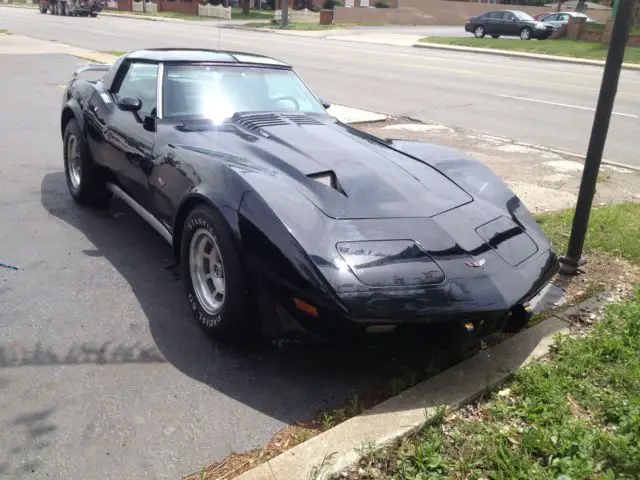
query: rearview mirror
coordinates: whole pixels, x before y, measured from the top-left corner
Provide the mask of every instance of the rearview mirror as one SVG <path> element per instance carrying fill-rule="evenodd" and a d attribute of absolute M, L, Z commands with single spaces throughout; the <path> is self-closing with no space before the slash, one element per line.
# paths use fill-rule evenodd
<path fill-rule="evenodd" d="M 118 106 L 121 110 L 126 111 L 136 112 L 141 109 L 142 105 L 142 101 L 138 98 L 130 97 L 124 97 L 118 100 Z"/>

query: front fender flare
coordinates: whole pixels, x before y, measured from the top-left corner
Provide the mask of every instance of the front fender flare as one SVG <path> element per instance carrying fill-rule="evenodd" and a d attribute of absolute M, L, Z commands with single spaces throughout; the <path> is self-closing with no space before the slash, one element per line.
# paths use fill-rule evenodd
<path fill-rule="evenodd" d="M 64 134 L 67 123 L 73 118 L 77 121 L 81 131 L 85 133 L 85 123 L 81 108 L 78 102 L 75 98 L 70 98 L 64 105 L 62 110 L 60 128 L 61 126 L 61 136 L 64 137 Z"/>

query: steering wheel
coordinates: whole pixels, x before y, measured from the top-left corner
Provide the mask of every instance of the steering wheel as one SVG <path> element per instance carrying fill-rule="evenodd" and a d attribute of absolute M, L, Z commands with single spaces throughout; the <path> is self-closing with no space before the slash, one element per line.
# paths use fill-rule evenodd
<path fill-rule="evenodd" d="M 291 102 L 294 106 L 293 110 L 300 110 L 300 105 L 298 101 L 294 97 L 284 96 L 283 97 L 279 97 L 274 99 L 275 103 L 278 104 L 278 103 L 283 101 L 287 102 Z"/>

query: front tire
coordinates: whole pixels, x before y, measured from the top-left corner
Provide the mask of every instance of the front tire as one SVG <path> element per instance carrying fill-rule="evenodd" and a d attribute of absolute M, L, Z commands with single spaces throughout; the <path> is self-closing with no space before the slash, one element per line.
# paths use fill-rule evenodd
<path fill-rule="evenodd" d="M 182 274 L 189 304 L 200 327 L 209 335 L 223 341 L 234 341 L 248 338 L 258 333 L 259 324 L 250 291 L 248 278 L 234 242 L 231 230 L 222 216 L 212 208 L 202 205 L 194 208 L 188 215 L 182 232 L 181 251 Z"/>
<path fill-rule="evenodd" d="M 532 30 L 528 27 L 523 27 L 520 33 L 520 38 L 523 40 L 530 40 L 532 36 Z"/>
<path fill-rule="evenodd" d="M 477 38 L 483 38 L 485 35 L 485 28 L 481 25 L 479 25 L 475 27 L 474 32 L 474 36 Z"/>
<path fill-rule="evenodd" d="M 71 119 L 66 126 L 63 139 L 64 151 L 64 165 L 68 188 L 74 200 L 79 204 L 91 206 L 100 206 L 110 199 L 112 193 L 106 189 L 104 179 L 101 172 L 91 158 L 76 119 Z"/>
<path fill-rule="evenodd" d="M 491 37 L 495 39 L 496 39 L 500 37 L 500 35 L 496 34 L 491 35 Z"/>

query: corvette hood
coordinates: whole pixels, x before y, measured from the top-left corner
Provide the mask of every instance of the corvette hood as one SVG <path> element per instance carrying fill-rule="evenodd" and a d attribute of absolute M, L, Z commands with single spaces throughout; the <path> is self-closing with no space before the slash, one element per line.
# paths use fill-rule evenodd
<path fill-rule="evenodd" d="M 343 219 L 377 218 L 430 217 L 473 201 L 469 194 L 433 167 L 372 140 L 360 132 L 335 122 L 332 117 L 295 114 L 254 114 L 237 116 L 232 124 L 219 129 L 198 132 L 206 138 L 210 146 L 244 159 L 256 167 L 283 178 L 283 188 L 295 188 L 329 217 Z"/>

